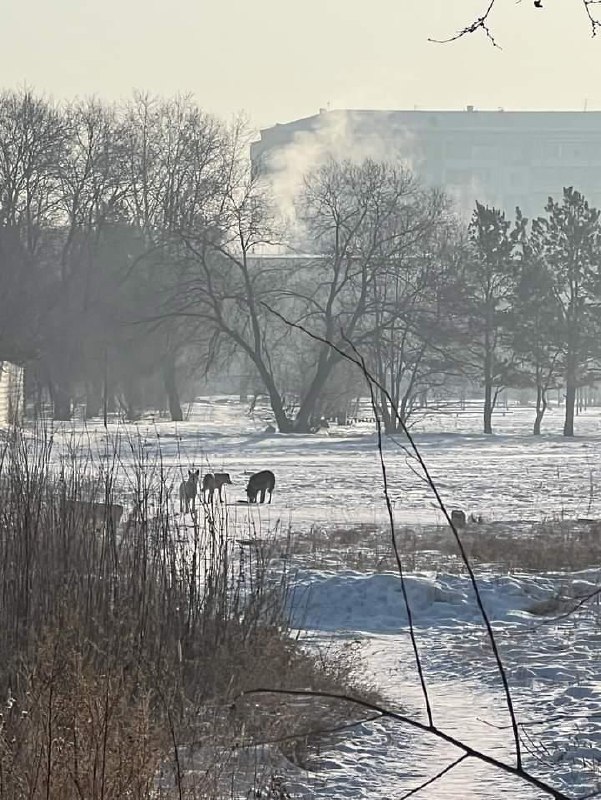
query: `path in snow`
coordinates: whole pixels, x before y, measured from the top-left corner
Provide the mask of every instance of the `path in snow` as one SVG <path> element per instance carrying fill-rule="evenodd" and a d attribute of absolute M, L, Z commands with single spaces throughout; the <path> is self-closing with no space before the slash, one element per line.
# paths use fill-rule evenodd
<path fill-rule="evenodd" d="M 601 776 L 601 664 L 598 655 L 601 633 L 594 615 L 586 618 L 551 621 L 530 615 L 527 610 L 542 599 L 552 597 L 566 581 L 566 575 L 543 578 L 529 576 L 499 579 L 490 574 L 480 579 L 485 604 L 494 622 L 519 721 L 529 722 L 523 731 L 522 743 L 526 766 L 534 773 L 574 796 L 592 791 Z M 448 733 L 505 762 L 514 764 L 514 748 L 505 701 L 487 639 L 470 599 L 471 589 L 465 576 L 410 576 L 407 584 L 436 725 Z M 336 627 L 340 636 L 362 640 L 366 667 L 389 702 L 416 719 L 426 722 L 423 700 L 407 632 L 399 578 L 394 574 L 370 575 L 349 572 L 344 574 L 308 573 L 300 578 L 307 592 L 300 613 L 305 625 L 312 628 L 317 641 Z M 393 722 L 365 724 L 316 762 L 329 776 L 317 796 L 369 798 L 397 796 L 424 781 L 458 757 L 457 749 Z M 505 796 L 528 800 L 545 796 L 512 776 L 470 759 L 421 794 L 430 800 L 472 798 L 487 800 Z M 588 571 L 573 577 L 579 591 L 598 584 L 599 571 Z M 355 764 L 371 765 L 371 769 L 355 769 Z M 348 774 L 352 774 L 352 792 L 348 787 Z"/>

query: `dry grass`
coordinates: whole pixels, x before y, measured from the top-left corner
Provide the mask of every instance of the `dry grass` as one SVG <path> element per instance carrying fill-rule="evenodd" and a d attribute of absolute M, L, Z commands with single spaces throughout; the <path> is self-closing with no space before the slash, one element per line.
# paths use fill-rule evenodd
<path fill-rule="evenodd" d="M 501 571 L 531 571 L 535 572 L 574 571 L 601 565 L 601 521 L 595 520 L 551 521 L 537 523 L 512 522 L 471 523 L 459 533 L 472 564 L 489 566 Z M 297 563 L 316 569 L 351 569 L 359 571 L 396 571 L 396 566 L 391 547 L 389 528 L 368 524 L 349 527 L 343 526 L 326 529 L 315 526 L 309 531 L 295 533 L 291 541 L 291 553 Z M 411 527 L 403 526 L 398 529 L 397 538 L 406 568 L 410 570 L 463 571 L 464 566 L 459 556 L 455 542 L 448 526 L 429 526 Z"/>
<path fill-rule="evenodd" d="M 139 800 L 150 797 L 228 797 L 235 761 L 232 754 L 267 740 L 282 740 L 279 752 L 306 750 L 311 732 L 322 728 L 325 720 L 349 719 L 347 709 L 274 704 L 270 697 L 238 700 L 245 691 L 260 687 L 348 690 L 354 664 L 340 659 L 334 664 L 304 650 L 290 637 L 285 612 L 289 575 L 273 559 L 273 543 L 268 541 L 249 550 L 242 570 L 226 516 L 201 512 L 193 528 L 184 529 L 173 511 L 172 488 L 178 481 L 164 469 L 159 457 L 150 464 L 141 444 L 131 443 L 134 461 L 125 474 L 116 452 L 105 457 L 100 470 L 73 448 L 57 473 L 52 441 L 42 433 L 30 442 L 14 436 L 0 452 L 0 659 L 0 697 L 8 697 L 0 719 L 0 799 L 5 800 Z M 184 754 L 192 760 L 202 751 L 202 770 L 184 766 Z M 118 527 L 113 509 L 117 501 L 129 507 Z M 271 766 L 263 764 L 269 774 L 255 780 L 274 780 Z M 121 486 L 129 483 L 129 505 Z M 159 773 L 170 778 L 156 784 Z"/>

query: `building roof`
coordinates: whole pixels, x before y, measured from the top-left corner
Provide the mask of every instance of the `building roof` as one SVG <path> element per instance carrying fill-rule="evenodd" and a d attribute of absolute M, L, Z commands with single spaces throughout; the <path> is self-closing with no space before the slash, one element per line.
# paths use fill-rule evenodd
<path fill-rule="evenodd" d="M 287 139 L 294 130 L 316 130 L 327 123 L 343 119 L 359 129 L 364 125 L 371 125 L 375 122 L 384 123 L 390 128 L 399 127 L 410 127 L 414 129 L 433 129 L 440 127 L 449 130 L 499 129 L 534 130 L 546 129 L 584 131 L 601 131 L 601 111 L 531 111 L 479 110 L 468 106 L 466 110 L 374 110 L 362 109 L 342 110 L 322 110 L 317 114 L 284 123 L 277 123 L 260 131 L 261 139 L 278 139 L 278 134 Z"/>

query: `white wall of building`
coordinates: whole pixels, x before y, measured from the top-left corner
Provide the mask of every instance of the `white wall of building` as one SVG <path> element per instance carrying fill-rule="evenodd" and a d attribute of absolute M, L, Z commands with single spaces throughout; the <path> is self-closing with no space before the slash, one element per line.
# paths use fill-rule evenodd
<path fill-rule="evenodd" d="M 0 428 L 7 427 L 13 424 L 20 424 L 23 418 L 24 402 L 24 372 L 23 368 L 8 361 L 0 361 Z"/>

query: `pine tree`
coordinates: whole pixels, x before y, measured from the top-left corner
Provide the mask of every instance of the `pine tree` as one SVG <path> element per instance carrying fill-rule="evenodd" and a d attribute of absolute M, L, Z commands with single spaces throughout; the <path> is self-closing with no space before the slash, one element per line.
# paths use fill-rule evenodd
<path fill-rule="evenodd" d="M 469 252 L 464 271 L 464 325 L 469 365 L 473 373 L 478 375 L 484 386 L 484 433 L 492 434 L 492 415 L 499 393 L 508 383 L 513 366 L 510 356 L 507 316 L 514 290 L 517 265 L 518 245 L 521 233 L 520 222 L 512 230 L 511 223 L 500 210 L 477 203 L 468 231 Z"/>
<path fill-rule="evenodd" d="M 552 290 L 559 312 L 558 332 L 561 336 L 564 359 L 564 375 L 566 391 L 566 407 L 563 436 L 573 436 L 576 388 L 589 383 L 598 375 L 601 352 L 598 306 L 600 297 L 599 266 L 601 262 L 601 234 L 600 211 L 590 207 L 584 196 L 570 187 L 564 189 L 561 204 L 550 198 L 545 208 L 547 216 L 534 220 L 532 228 L 532 239 L 552 280 Z"/>
<path fill-rule="evenodd" d="M 548 404 L 547 399 L 548 390 L 556 386 L 563 368 L 563 350 L 560 332 L 561 310 L 555 294 L 553 276 L 539 251 L 537 238 L 528 236 L 524 225 L 521 240 L 521 254 L 510 316 L 512 332 L 512 346 L 516 364 L 515 385 L 536 388 L 536 414 L 533 430 L 534 435 L 540 435 L 542 421 Z M 522 219 L 518 208 L 518 220 Z"/>

